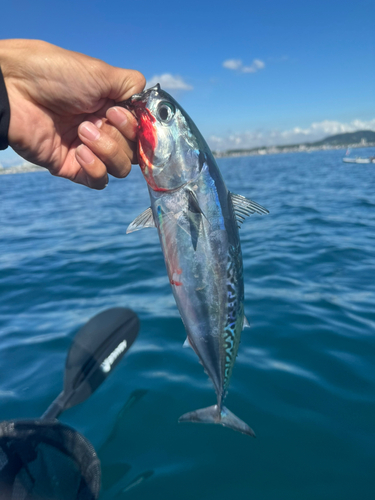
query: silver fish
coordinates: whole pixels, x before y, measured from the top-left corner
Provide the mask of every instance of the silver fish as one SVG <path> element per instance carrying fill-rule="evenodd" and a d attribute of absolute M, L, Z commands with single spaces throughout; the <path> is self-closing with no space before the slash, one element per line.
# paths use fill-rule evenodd
<path fill-rule="evenodd" d="M 248 324 L 244 314 L 244 291 L 242 258 L 239 234 L 239 228 L 245 217 L 253 213 L 264 214 L 269 212 L 256 203 L 241 196 L 229 193 L 211 151 L 191 118 L 171 96 L 160 88 L 160 84 L 133 96 L 122 104 L 135 113 L 138 119 L 138 158 L 144 176 L 148 184 L 151 206 L 133 221 L 128 228 L 127 233 L 147 227 L 157 228 L 173 293 L 188 336 L 184 345 L 192 347 L 213 383 L 217 396 L 217 405 L 187 413 L 180 417 L 179 422 L 216 423 L 255 437 L 253 430 L 226 408 L 223 404 L 228 388 L 240 341 L 241 332 Z"/>

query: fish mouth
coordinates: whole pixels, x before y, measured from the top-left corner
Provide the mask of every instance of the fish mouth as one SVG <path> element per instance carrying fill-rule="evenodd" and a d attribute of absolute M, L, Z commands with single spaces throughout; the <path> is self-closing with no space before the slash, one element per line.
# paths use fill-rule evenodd
<path fill-rule="evenodd" d="M 124 101 L 117 103 L 117 105 L 124 107 L 131 111 L 136 111 L 140 108 L 144 108 L 152 92 L 160 92 L 160 85 L 159 83 L 154 86 L 150 88 L 146 89 L 139 93 L 132 96 L 128 99 Z"/>

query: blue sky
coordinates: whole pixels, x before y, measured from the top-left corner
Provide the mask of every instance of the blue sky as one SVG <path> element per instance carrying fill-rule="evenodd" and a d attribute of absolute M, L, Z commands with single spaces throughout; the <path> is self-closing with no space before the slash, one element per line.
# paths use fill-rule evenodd
<path fill-rule="evenodd" d="M 111 64 L 141 70 L 149 81 L 161 80 L 165 89 L 175 96 L 191 116 L 213 148 L 246 147 L 313 140 L 335 133 L 366 128 L 375 129 L 375 0 L 341 1 L 332 0 L 296 1 L 254 0 L 225 2 L 199 1 L 181 2 L 144 0 L 140 2 L 84 0 L 76 1 L 15 0 L 2 7 L 1 38 L 39 38 L 63 47 L 100 58 Z M 0 154 L 0 163 L 10 157 L 10 152 Z"/>

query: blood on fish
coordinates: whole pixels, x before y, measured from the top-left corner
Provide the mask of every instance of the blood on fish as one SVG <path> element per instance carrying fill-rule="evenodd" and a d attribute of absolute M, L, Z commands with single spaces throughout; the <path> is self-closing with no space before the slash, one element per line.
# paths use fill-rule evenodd
<path fill-rule="evenodd" d="M 172 279 L 173 280 L 170 280 L 171 285 L 182 286 L 182 282 L 176 281 Z"/>
<path fill-rule="evenodd" d="M 150 112 L 146 107 L 139 117 L 139 133 L 140 131 L 139 139 L 142 144 L 142 148 L 145 153 L 148 157 L 150 162 L 152 162 L 155 149 L 157 145 L 157 134 L 156 129 L 154 126 L 156 119 Z"/>
<path fill-rule="evenodd" d="M 139 163 L 147 181 L 151 188 L 156 191 L 165 191 L 165 189 L 158 187 L 153 177 L 153 163 L 155 150 L 157 146 L 157 133 L 155 125 L 156 119 L 146 107 L 139 115 L 138 113 L 139 121 L 138 129 L 139 135 L 138 151 L 139 157 Z"/>

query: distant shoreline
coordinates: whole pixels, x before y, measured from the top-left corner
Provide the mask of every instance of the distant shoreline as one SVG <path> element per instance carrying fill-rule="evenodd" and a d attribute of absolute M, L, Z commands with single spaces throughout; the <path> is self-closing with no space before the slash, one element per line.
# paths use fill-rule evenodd
<path fill-rule="evenodd" d="M 42 171 L 47 172 L 47 169 L 31 164 L 23 164 L 19 166 L 5 167 L 0 166 L 0 175 L 18 174 L 22 173 L 33 172 Z"/>
<path fill-rule="evenodd" d="M 295 144 L 272 146 L 265 146 L 249 148 L 231 149 L 224 151 L 213 152 L 216 157 L 226 157 L 256 155 L 277 154 L 282 153 L 305 152 L 349 148 L 375 147 L 375 131 L 367 130 L 362 130 L 362 131 L 343 133 L 329 136 L 319 141 L 313 142 L 307 142 Z"/>
<path fill-rule="evenodd" d="M 334 145 L 312 146 L 303 145 L 287 146 L 274 146 L 258 148 L 253 148 L 250 150 L 232 150 L 221 152 L 213 151 L 213 155 L 217 158 L 252 156 L 262 156 L 272 154 L 294 153 L 303 152 L 309 153 L 315 151 L 348 149 L 366 148 L 375 147 L 375 141 L 370 143 L 362 144 Z"/>
<path fill-rule="evenodd" d="M 257 148 L 250 150 L 243 150 L 219 152 L 212 151 L 215 158 L 239 157 L 254 156 L 263 156 L 272 154 L 295 153 L 303 152 L 308 153 L 315 151 L 336 150 L 349 148 L 354 149 L 360 148 L 362 149 L 375 147 L 375 142 L 373 143 L 369 143 L 365 145 L 361 144 L 355 144 L 344 146 L 327 146 L 329 145 L 307 147 L 303 145 L 294 146 L 292 147 L 274 146 L 266 148 Z M 5 167 L 0 166 L 0 175 L 6 175 L 33 172 L 47 172 L 47 169 L 33 164 L 23 164 L 19 166 Z"/>

